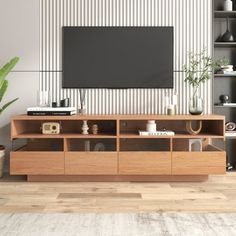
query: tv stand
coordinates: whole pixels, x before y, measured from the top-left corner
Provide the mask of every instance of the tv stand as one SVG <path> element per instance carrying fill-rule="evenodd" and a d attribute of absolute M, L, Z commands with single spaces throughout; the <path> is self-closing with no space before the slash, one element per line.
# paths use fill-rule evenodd
<path fill-rule="evenodd" d="M 12 118 L 11 125 L 11 138 L 14 142 L 14 146 L 18 146 L 16 140 L 21 140 L 25 142 L 25 145 L 15 148 L 10 155 L 10 175 L 27 175 L 29 181 L 201 181 L 206 180 L 208 175 L 213 174 L 224 174 L 226 170 L 226 152 L 210 143 L 214 139 L 218 139 L 224 141 L 224 117 L 217 115 L 203 115 L 199 116 L 183 115 L 168 116 L 166 115 L 86 115 L 64 116 L 33 116 L 21 115 Z M 175 136 L 139 136 L 138 130 L 145 130 L 145 126 L 148 120 L 156 120 L 158 130 L 164 128 L 175 131 Z M 41 126 L 43 122 L 60 122 L 62 128 L 60 134 L 42 134 Z M 189 121 L 202 121 L 202 129 L 200 133 L 196 135 L 189 134 L 186 129 L 186 123 Z M 189 152 L 189 139 L 202 139 L 202 151 Z M 88 135 L 83 135 L 81 128 L 84 120 L 87 120 L 90 128 Z M 98 125 L 98 134 L 91 134 L 91 127 L 94 123 Z M 106 150 L 100 151 L 94 151 L 100 148 Z"/>

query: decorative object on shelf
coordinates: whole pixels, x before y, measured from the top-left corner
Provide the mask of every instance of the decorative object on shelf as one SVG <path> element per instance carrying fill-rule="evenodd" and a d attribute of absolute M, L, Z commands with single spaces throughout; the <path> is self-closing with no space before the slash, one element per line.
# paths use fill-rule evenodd
<path fill-rule="evenodd" d="M 225 0 L 224 3 L 224 9 L 223 7 L 224 11 L 233 11 L 233 4 L 232 0 Z"/>
<path fill-rule="evenodd" d="M 99 134 L 98 133 L 98 125 L 97 124 L 93 124 L 92 127 L 92 133 L 95 135 Z"/>
<path fill-rule="evenodd" d="M 167 115 L 175 115 L 175 109 L 174 105 L 169 105 L 167 108 Z"/>
<path fill-rule="evenodd" d="M 229 102 L 229 95 L 220 95 L 219 97 L 221 104 L 225 104 Z"/>
<path fill-rule="evenodd" d="M 84 150 L 88 152 L 90 151 L 90 141 L 89 140 L 85 140 L 84 143 Z"/>
<path fill-rule="evenodd" d="M 177 112 L 177 94 L 175 93 L 172 95 L 170 95 L 166 94 L 165 99 L 166 107 L 166 111 L 167 115 L 175 115 Z"/>
<path fill-rule="evenodd" d="M 186 121 L 186 130 L 187 130 L 189 134 L 196 135 L 200 133 L 202 128 L 202 121 L 200 120 L 195 122 L 197 122 L 197 128 L 195 129 L 192 128 L 192 121 L 188 120 L 190 121 Z"/>
<path fill-rule="evenodd" d="M 197 94 L 197 90 L 194 91 L 196 92 L 194 92 L 192 97 L 190 98 L 189 105 L 189 113 L 192 115 L 201 115 L 203 112 L 203 99 L 199 96 Z"/>
<path fill-rule="evenodd" d="M 50 98 L 50 91 L 46 90 L 42 90 L 41 92 L 41 90 L 37 92 L 37 106 L 40 107 L 50 107 L 51 103 Z"/>
<path fill-rule="evenodd" d="M 228 162 L 226 166 L 226 169 L 229 171 L 233 170 L 233 165 L 230 165 L 232 164 Z"/>
<path fill-rule="evenodd" d="M 233 65 L 224 65 L 226 66 L 222 66 L 221 69 L 223 72 L 223 73 L 226 72 L 233 72 Z"/>
<path fill-rule="evenodd" d="M 189 106 L 189 113 L 193 115 L 198 115 L 202 114 L 203 110 L 203 99 L 199 96 L 198 92 L 199 94 L 198 88 L 199 90 L 200 85 L 204 83 L 212 77 L 210 75 L 213 69 L 219 68 L 219 63 L 218 61 L 214 61 L 212 58 L 207 55 L 207 53 L 206 49 L 203 49 L 202 51 L 198 53 L 190 52 L 189 55 L 189 63 L 184 65 L 183 68 L 186 75 L 186 77 L 184 81 L 189 83 L 189 84 L 192 88 L 193 93 L 190 99 Z"/>
<path fill-rule="evenodd" d="M 218 60 L 217 60 L 216 64 L 217 62 L 217 67 L 215 71 L 216 74 L 224 74 L 228 72 L 229 74 L 229 71 L 228 71 L 232 66 L 233 65 L 229 65 L 230 61 L 228 58 L 224 57 L 222 58 Z M 233 72 L 231 71 L 230 71 L 231 73 Z"/>
<path fill-rule="evenodd" d="M 65 99 L 60 100 L 60 107 L 70 107 L 70 99 L 69 98 L 65 98 Z"/>
<path fill-rule="evenodd" d="M 82 134 L 86 135 L 90 133 L 88 133 L 89 128 L 87 122 L 87 120 L 85 120 L 83 121 L 82 130 Z"/>
<path fill-rule="evenodd" d="M 58 106 L 57 102 L 52 102 L 51 105 L 52 109 L 53 108 L 59 107 Z"/>
<path fill-rule="evenodd" d="M 81 114 L 85 114 L 86 112 L 85 103 L 86 89 L 79 89 L 80 101 L 80 108 L 78 109 L 78 113 Z"/>
<path fill-rule="evenodd" d="M 94 148 L 94 151 L 105 151 L 106 149 L 104 144 L 102 143 L 97 143 Z"/>
<path fill-rule="evenodd" d="M 235 40 L 235 39 L 232 33 L 230 32 L 229 27 L 229 17 L 225 18 L 227 19 L 227 27 L 226 31 L 222 36 L 220 39 L 221 42 L 234 42 Z"/>
<path fill-rule="evenodd" d="M 155 132 L 156 130 L 156 125 L 155 120 L 148 120 L 148 121 L 146 125 L 146 131 L 151 132 Z"/>
<path fill-rule="evenodd" d="M 189 152 L 196 151 L 201 152 L 202 150 L 202 140 L 200 139 L 189 139 Z"/>
<path fill-rule="evenodd" d="M 3 168 L 4 164 L 5 152 L 5 147 L 1 145 L 0 146 L 0 179 L 3 175 Z"/>
<path fill-rule="evenodd" d="M 45 134 L 59 134 L 61 129 L 61 124 L 58 122 L 46 122 L 42 124 L 42 133 Z"/>
<path fill-rule="evenodd" d="M 236 124 L 233 122 L 227 122 L 225 125 L 225 130 L 227 131 L 231 131 L 235 130 L 236 126 Z"/>

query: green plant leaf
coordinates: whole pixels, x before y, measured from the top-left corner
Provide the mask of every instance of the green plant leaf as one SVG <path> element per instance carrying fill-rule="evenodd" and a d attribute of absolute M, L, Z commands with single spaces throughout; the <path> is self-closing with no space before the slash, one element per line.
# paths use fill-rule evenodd
<path fill-rule="evenodd" d="M 7 63 L 0 69 L 0 88 L 1 86 L 1 85 L 5 79 L 6 77 L 13 68 L 17 63 L 19 61 L 19 57 L 15 57 L 12 59 Z"/>
<path fill-rule="evenodd" d="M 1 102 L 4 95 L 8 87 L 8 81 L 6 80 L 4 80 L 0 88 L 0 102 Z"/>
<path fill-rule="evenodd" d="M 20 98 L 16 98 L 11 101 L 7 103 L 1 108 L 0 109 L 0 114 L 8 107 L 13 103 L 19 99 Z"/>
<path fill-rule="evenodd" d="M 10 72 L 19 60 L 19 57 L 15 57 L 12 59 L 1 68 L 0 69 L 0 102 L 1 102 L 7 90 L 8 86 L 8 80 L 7 82 L 6 77 Z M 0 114 L 9 106 L 17 100 L 19 98 L 17 98 L 13 100 L 5 104 L 1 109 L 0 107 Z"/>

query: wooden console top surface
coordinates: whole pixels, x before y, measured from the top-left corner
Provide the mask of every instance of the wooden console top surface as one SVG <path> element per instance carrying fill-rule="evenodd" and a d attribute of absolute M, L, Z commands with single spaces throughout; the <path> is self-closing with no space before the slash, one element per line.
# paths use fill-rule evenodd
<path fill-rule="evenodd" d="M 213 115 L 195 115 L 197 116 L 191 115 L 82 115 L 62 116 L 36 116 L 20 115 L 12 117 L 12 120 L 88 120 L 112 120 L 110 119 L 117 120 L 144 120 L 148 119 L 161 120 L 223 120 L 226 118 L 224 117 L 225 116 L 212 114 Z"/>

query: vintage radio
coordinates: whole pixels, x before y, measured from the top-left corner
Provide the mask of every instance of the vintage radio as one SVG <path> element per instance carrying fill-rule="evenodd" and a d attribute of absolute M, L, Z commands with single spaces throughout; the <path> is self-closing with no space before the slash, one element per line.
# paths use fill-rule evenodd
<path fill-rule="evenodd" d="M 56 122 L 46 122 L 42 124 L 42 133 L 45 134 L 58 134 L 60 133 L 60 129 L 61 129 L 60 123 Z"/>

